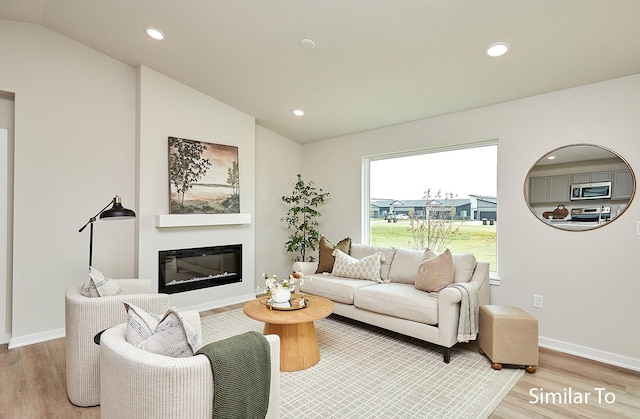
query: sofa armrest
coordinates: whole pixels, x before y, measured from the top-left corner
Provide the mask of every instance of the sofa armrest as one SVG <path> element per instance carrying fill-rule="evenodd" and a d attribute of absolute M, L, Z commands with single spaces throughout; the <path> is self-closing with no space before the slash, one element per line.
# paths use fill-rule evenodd
<path fill-rule="evenodd" d="M 439 343 L 443 346 L 450 347 L 457 342 L 457 333 L 460 314 L 460 303 L 462 299 L 462 295 L 458 289 L 454 288 L 445 288 L 439 292 L 438 303 L 438 313 Z M 477 289 L 478 295 L 478 306 L 489 304 L 489 264 L 484 262 L 477 262 L 473 275 L 469 282 Z"/>
<path fill-rule="evenodd" d="M 478 306 L 490 304 L 490 298 L 489 269 L 490 271 L 489 263 L 483 262 L 477 262 L 476 267 L 472 276 L 469 282 L 470 283 L 475 285 L 478 292 Z"/>
<path fill-rule="evenodd" d="M 308 275 L 313 274 L 315 273 L 318 267 L 318 262 L 294 262 L 293 267 L 293 272 L 300 272 L 304 275 Z"/>

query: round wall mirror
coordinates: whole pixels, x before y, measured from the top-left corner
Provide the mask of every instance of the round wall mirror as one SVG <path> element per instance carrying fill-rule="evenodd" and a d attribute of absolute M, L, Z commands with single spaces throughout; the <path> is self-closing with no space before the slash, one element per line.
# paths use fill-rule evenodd
<path fill-rule="evenodd" d="M 541 157 L 530 169 L 525 180 L 524 191 L 525 199 L 532 213 L 544 223 L 555 228 L 571 231 L 581 231 L 590 230 L 604 226 L 614 221 L 627 209 L 635 194 L 636 182 L 634 172 L 626 161 L 616 153 L 606 148 L 590 144 L 576 144 L 558 148 Z"/>

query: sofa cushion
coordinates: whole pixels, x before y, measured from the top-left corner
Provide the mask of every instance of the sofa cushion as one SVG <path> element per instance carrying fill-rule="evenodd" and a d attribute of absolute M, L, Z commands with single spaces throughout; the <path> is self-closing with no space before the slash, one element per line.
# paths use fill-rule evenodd
<path fill-rule="evenodd" d="M 469 282 L 475 270 L 477 262 L 475 256 L 472 254 L 454 254 L 452 255 L 454 264 L 454 273 L 453 282 L 456 283 L 465 282 Z"/>
<path fill-rule="evenodd" d="M 418 271 L 418 267 L 424 256 L 424 251 L 398 248 L 395 254 L 393 262 L 390 268 L 388 279 L 392 282 L 404 283 L 413 285 L 417 276 Z"/>
<path fill-rule="evenodd" d="M 381 266 L 381 261 L 385 258 L 381 251 L 361 259 L 357 259 L 344 253 L 341 250 L 337 249 L 334 251 L 335 261 L 332 272 L 335 276 L 347 278 L 372 280 L 381 282 L 380 274 Z"/>
<path fill-rule="evenodd" d="M 426 250 L 422 261 L 419 266 L 415 284 L 415 288 L 422 291 L 433 292 L 437 292 L 449 285 L 453 283 L 454 269 L 453 259 L 450 250 L 447 249 L 439 255 L 430 250 Z"/>
<path fill-rule="evenodd" d="M 326 272 L 331 273 L 332 271 L 335 259 L 332 252 L 337 248 L 347 254 L 350 254 L 351 242 L 351 238 L 348 237 L 342 240 L 336 245 L 334 245 L 323 236 L 321 236 L 319 242 L 319 251 L 318 266 L 315 273 L 321 273 Z"/>
<path fill-rule="evenodd" d="M 350 255 L 357 259 L 361 259 L 379 252 L 383 253 L 384 259 L 381 264 L 380 276 L 383 281 L 389 279 L 389 270 L 392 265 L 396 252 L 396 248 L 391 247 L 375 246 L 362 244 L 352 243 L 351 248 Z"/>
<path fill-rule="evenodd" d="M 390 283 L 375 285 L 361 288 L 357 290 L 354 296 L 354 305 L 359 308 L 370 311 L 399 318 L 405 319 L 427 324 L 434 325 L 438 324 L 438 300 L 436 296 L 430 294 L 416 289 L 413 285 L 397 283 Z"/>
<path fill-rule="evenodd" d="M 424 250 L 417 250 L 398 248 L 393 259 L 393 262 L 390 267 L 388 279 L 392 282 L 397 282 L 410 284 L 414 284 L 418 271 L 418 267 L 422 260 L 424 255 Z M 452 253 L 454 265 L 454 276 L 453 283 L 465 282 L 469 282 L 476 267 L 476 257 L 472 254 L 462 254 Z"/>
<path fill-rule="evenodd" d="M 354 293 L 359 289 L 378 284 L 378 282 L 374 281 L 354 279 L 341 278 L 326 274 L 305 275 L 305 280 L 300 289 L 305 293 L 330 299 L 335 302 L 352 305 L 354 302 Z"/>
<path fill-rule="evenodd" d="M 186 357 L 193 356 L 202 345 L 202 339 L 199 333 L 187 322 L 180 315 L 175 308 L 169 308 L 163 316 L 148 312 L 134 305 L 124 302 L 127 313 L 126 341 L 134 346 L 156 354 L 174 357 Z"/>

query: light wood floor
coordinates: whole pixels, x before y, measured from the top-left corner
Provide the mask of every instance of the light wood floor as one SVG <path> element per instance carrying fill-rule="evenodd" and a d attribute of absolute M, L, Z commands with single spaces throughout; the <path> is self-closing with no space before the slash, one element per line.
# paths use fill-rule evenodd
<path fill-rule="evenodd" d="M 490 418 L 549 418 L 578 417 L 587 418 L 640 417 L 640 373 L 541 348 L 540 353 L 540 364 L 536 373 L 524 375 L 496 409 Z M 0 345 L 0 419 L 81 418 L 100 418 L 100 407 L 80 408 L 73 405 L 67 400 L 65 381 L 65 345 L 64 338 L 9 350 L 6 345 Z M 545 396 L 546 393 L 568 394 L 570 388 L 573 394 L 590 392 L 587 404 L 551 403 L 554 396 Z M 243 305 L 234 305 L 228 307 L 202 312 L 203 316 L 238 308 Z M 477 344 L 459 345 L 468 350 L 477 351 Z M 598 402 L 597 388 L 602 388 L 602 400 Z M 608 403 L 611 399 L 607 393 L 613 393 L 616 401 Z M 542 403 L 546 397 L 549 403 Z"/>

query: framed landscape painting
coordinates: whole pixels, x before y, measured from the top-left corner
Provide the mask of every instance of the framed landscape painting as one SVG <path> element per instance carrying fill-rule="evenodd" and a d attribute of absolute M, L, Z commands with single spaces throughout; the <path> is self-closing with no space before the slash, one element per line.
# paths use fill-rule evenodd
<path fill-rule="evenodd" d="M 169 137 L 169 168 L 170 214 L 223 214 L 240 212 L 238 151 L 238 147 L 216 144 L 174 137 Z"/>

